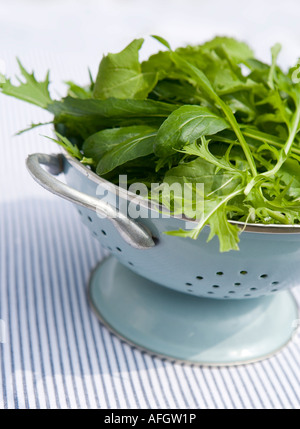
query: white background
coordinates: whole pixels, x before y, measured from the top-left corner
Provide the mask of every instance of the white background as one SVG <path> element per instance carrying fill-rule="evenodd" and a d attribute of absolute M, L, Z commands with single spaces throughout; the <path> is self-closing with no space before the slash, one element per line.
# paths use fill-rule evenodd
<path fill-rule="evenodd" d="M 18 56 L 29 70 L 34 70 L 38 77 L 43 77 L 48 69 L 51 69 L 52 94 L 57 97 L 64 95 L 65 88 L 62 82 L 71 78 L 82 84 L 88 81 L 87 69 L 89 66 L 95 76 L 99 61 L 104 53 L 119 51 L 135 37 L 145 37 L 145 43 L 141 55 L 143 59 L 160 48 L 156 41 L 150 39 L 149 34 L 158 34 L 166 38 L 173 47 L 189 43 L 201 43 L 216 35 L 234 36 L 249 43 L 261 59 L 268 61 L 270 57 L 270 46 L 277 42 L 282 42 L 283 48 L 279 61 L 283 67 L 294 64 L 300 55 L 300 24 L 300 2 L 296 0 L 277 1 L 259 0 L 244 1 L 230 0 L 97 0 L 0 0 L 0 57 L 5 63 L 7 76 L 13 76 L 17 71 L 15 57 Z M 38 129 L 18 137 L 12 137 L 18 130 L 26 128 L 31 122 L 41 122 L 52 119 L 50 115 L 36 107 L 0 95 L 0 146 L 1 150 L 0 165 L 0 191 L 2 200 L 10 200 L 33 195 L 53 198 L 50 194 L 39 188 L 29 176 L 24 166 L 26 155 L 35 151 L 53 152 L 58 149 L 40 135 L 52 133 L 50 128 Z"/>

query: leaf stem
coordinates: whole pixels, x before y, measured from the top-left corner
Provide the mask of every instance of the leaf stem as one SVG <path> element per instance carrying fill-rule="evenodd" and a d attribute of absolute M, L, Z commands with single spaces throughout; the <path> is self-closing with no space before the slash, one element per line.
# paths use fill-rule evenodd
<path fill-rule="evenodd" d="M 210 82 L 206 76 L 203 72 L 175 53 L 172 53 L 172 56 L 175 63 L 181 67 L 187 69 L 189 75 L 196 80 L 196 82 L 200 85 L 201 89 L 205 91 L 211 99 L 213 99 L 217 105 L 219 105 L 223 111 L 229 123 L 236 135 L 241 145 L 244 152 L 250 168 L 253 177 L 257 177 L 257 171 L 255 161 L 248 145 L 230 108 L 218 95 L 213 88 Z"/>
<path fill-rule="evenodd" d="M 253 130 L 246 128 L 247 129 L 243 129 L 243 135 L 254 139 L 260 141 L 268 143 L 276 147 L 281 148 L 284 146 L 284 141 L 279 139 L 275 136 L 270 135 L 259 131 Z M 291 148 L 291 152 L 300 155 L 300 149 L 295 148 Z"/>
<path fill-rule="evenodd" d="M 232 128 L 234 131 L 241 145 L 245 155 L 250 167 L 253 177 L 257 177 L 257 171 L 254 159 L 250 149 L 243 135 L 233 114 L 230 108 L 218 97 L 219 99 L 219 103 Z"/>
<path fill-rule="evenodd" d="M 231 199 L 240 194 L 243 193 L 243 189 L 238 188 L 236 191 L 228 195 L 219 202 L 198 224 L 193 231 L 193 238 L 197 238 L 203 227 L 206 225 L 210 218 L 219 208 L 225 204 Z"/>
<path fill-rule="evenodd" d="M 264 173 L 261 174 L 264 176 L 269 177 L 275 175 L 279 170 L 288 157 L 289 154 L 291 150 L 295 137 L 297 133 L 300 119 L 300 99 L 298 99 L 298 103 L 295 114 L 294 114 L 291 126 L 289 137 L 284 146 L 282 147 L 279 159 L 277 163 L 272 170 L 270 170 Z"/>
<path fill-rule="evenodd" d="M 300 95 L 297 101 L 298 101 L 295 113 L 292 120 L 289 136 L 286 142 L 280 151 L 280 155 L 276 164 L 272 169 L 258 175 L 251 180 L 246 187 L 244 192 L 247 196 L 253 187 L 267 177 L 271 177 L 275 175 L 279 171 L 281 167 L 287 159 L 292 147 L 293 142 L 295 137 L 297 133 L 300 120 Z"/>

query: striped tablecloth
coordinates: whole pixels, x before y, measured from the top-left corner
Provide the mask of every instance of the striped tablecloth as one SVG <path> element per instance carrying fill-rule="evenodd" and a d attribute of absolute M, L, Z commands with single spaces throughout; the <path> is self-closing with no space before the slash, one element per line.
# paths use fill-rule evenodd
<path fill-rule="evenodd" d="M 0 315 L 6 326 L 6 343 L 0 345 L 0 407 L 9 408 L 170 408 L 299 408 L 300 400 L 300 335 L 276 356 L 262 362 L 245 366 L 225 368 L 205 368 L 169 363 L 142 353 L 123 343 L 98 322 L 87 303 L 86 286 L 91 269 L 104 255 L 101 247 L 82 226 L 74 209 L 64 202 L 54 200 L 28 198 L 14 202 L 1 204 L 0 217 Z M 300 289 L 294 292 L 300 302 Z"/>
<path fill-rule="evenodd" d="M 51 117 L 37 108 L 0 95 L 0 333 L 0 408 L 179 408 L 201 408 L 212 409 L 235 408 L 251 409 L 258 408 L 300 408 L 300 333 L 276 356 L 262 362 L 244 366 L 225 368 L 208 368 L 171 363 L 147 355 L 123 343 L 98 322 L 87 301 L 86 288 L 91 270 L 106 255 L 100 245 L 81 224 L 79 217 L 72 206 L 40 188 L 29 176 L 24 166 L 27 153 L 59 151 L 53 144 L 39 135 L 49 133 L 50 129 L 38 129 L 14 138 L 14 133 L 31 123 L 47 121 Z M 87 76 L 85 59 L 79 62 L 77 57 L 30 50 L 24 58 L 25 65 L 35 68 L 41 77 L 49 67 L 53 70 L 52 80 L 58 81 L 70 78 L 83 83 Z M 7 52 L 4 57 L 9 75 L 16 71 L 14 52 Z M 295 288 L 294 293 L 300 306 L 300 288 Z"/>

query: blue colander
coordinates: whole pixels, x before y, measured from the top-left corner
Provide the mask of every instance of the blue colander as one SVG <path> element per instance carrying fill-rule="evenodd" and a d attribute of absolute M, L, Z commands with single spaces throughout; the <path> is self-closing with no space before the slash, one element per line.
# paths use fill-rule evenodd
<path fill-rule="evenodd" d="M 299 323 L 298 310 L 293 296 L 287 289 L 297 286 L 300 275 L 300 226 L 274 225 L 247 225 L 240 237 L 240 250 L 220 254 L 218 239 L 214 239 L 207 243 L 209 226 L 205 227 L 197 240 L 164 234 L 164 232 L 184 228 L 184 219 L 175 216 L 169 217 L 149 206 L 149 202 L 101 178 L 75 159 L 66 154 L 53 155 L 33 154 L 27 158 L 27 167 L 37 182 L 50 191 L 76 204 L 77 210 L 83 222 L 111 255 L 97 266 L 91 276 L 88 290 L 90 302 L 98 317 L 110 330 L 129 343 L 156 356 L 183 362 L 210 365 L 226 365 L 248 363 L 268 357 L 282 348 L 292 337 Z M 138 219 L 130 219 L 122 209 L 129 204 L 135 204 L 140 214 Z M 64 172 L 66 184 L 52 177 Z M 46 165 L 48 169 L 42 169 L 41 164 Z"/>

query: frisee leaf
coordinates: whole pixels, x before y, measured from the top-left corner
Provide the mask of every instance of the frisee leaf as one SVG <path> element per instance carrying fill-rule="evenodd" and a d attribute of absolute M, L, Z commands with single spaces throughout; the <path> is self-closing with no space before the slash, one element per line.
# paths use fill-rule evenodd
<path fill-rule="evenodd" d="M 82 160 L 83 158 L 83 156 L 78 147 L 69 141 L 66 137 L 61 135 L 57 132 L 55 132 L 55 133 L 58 138 L 59 139 L 55 139 L 48 136 L 43 136 L 53 141 L 65 149 L 69 154 L 77 159 Z"/>
<path fill-rule="evenodd" d="M 36 105 L 43 108 L 47 108 L 52 102 L 49 91 L 49 71 L 46 75 L 45 80 L 40 82 L 35 79 L 34 73 L 30 74 L 23 66 L 19 59 L 18 61 L 17 59 L 20 70 L 22 77 L 25 78 L 25 82 L 20 79 L 18 79 L 20 83 L 18 86 L 13 85 L 10 79 L 5 79 L 4 82 L 0 83 L 0 87 L 1 91 L 5 94 L 28 102 Z"/>

